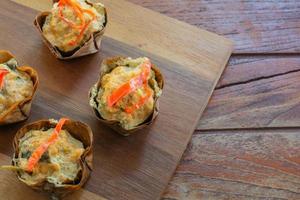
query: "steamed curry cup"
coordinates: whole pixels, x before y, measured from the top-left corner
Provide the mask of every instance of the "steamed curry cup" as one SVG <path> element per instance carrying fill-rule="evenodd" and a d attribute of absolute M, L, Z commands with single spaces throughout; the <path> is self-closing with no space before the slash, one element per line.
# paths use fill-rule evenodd
<path fill-rule="evenodd" d="M 163 77 L 158 67 L 151 63 L 150 59 L 143 57 L 135 59 L 122 57 L 115 57 L 104 60 L 100 69 L 99 79 L 90 90 L 89 96 L 90 104 L 99 121 L 115 130 L 122 135 L 127 136 L 152 124 L 158 115 L 159 109 L 159 104 L 158 100 L 162 93 L 164 82 Z"/>
<path fill-rule="evenodd" d="M 71 59 L 95 53 L 100 50 L 101 42 L 107 23 L 107 13 L 105 7 L 100 3 L 92 3 L 87 0 L 58 0 L 53 2 L 53 7 L 51 12 L 42 12 L 35 18 L 34 24 L 41 36 L 45 44 L 50 50 L 54 56 L 60 59 Z"/>
<path fill-rule="evenodd" d="M 39 83 L 38 79 L 38 75 L 36 71 L 32 67 L 26 66 L 19 66 L 14 56 L 8 51 L 0 50 L 0 125 L 4 125 L 18 122 L 26 120 L 29 116 L 32 102 Z"/>
<path fill-rule="evenodd" d="M 80 189 L 87 181 L 90 175 L 92 169 L 93 151 L 93 136 L 92 131 L 89 126 L 81 122 L 63 118 L 58 121 L 50 119 L 51 120 L 42 120 L 26 125 L 17 132 L 13 141 L 14 153 L 12 164 L 16 169 L 17 176 L 19 180 L 31 188 L 35 190 L 48 193 L 53 197 L 61 198 L 67 194 Z"/>

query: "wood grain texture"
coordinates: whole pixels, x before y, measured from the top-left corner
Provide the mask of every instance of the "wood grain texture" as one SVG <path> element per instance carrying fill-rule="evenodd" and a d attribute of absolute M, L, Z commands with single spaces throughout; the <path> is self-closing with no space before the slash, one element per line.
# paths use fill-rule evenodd
<path fill-rule="evenodd" d="M 290 73 L 297 72 L 300 68 L 300 59 L 299 55 L 254 55 L 256 56 L 250 55 L 245 55 L 237 56 L 237 55 L 230 58 L 228 66 L 224 72 L 220 80 L 217 85 L 216 89 L 220 89 L 231 86 L 236 85 L 241 85 L 250 82 L 257 81 L 261 79 L 271 78 L 272 77 L 284 75 Z"/>
<path fill-rule="evenodd" d="M 40 76 L 40 85 L 32 109 L 32 114 L 29 121 L 45 118 L 55 118 L 66 116 L 88 123 L 94 131 L 95 165 L 94 171 L 90 180 L 85 187 L 87 191 L 97 194 L 109 199 L 158 199 L 169 181 L 192 134 L 200 116 L 206 105 L 215 85 L 227 62 L 232 47 L 230 42 L 219 37 L 160 15 L 122 1 L 107 3 L 111 17 L 111 27 L 120 28 L 120 36 L 108 33 L 103 40 L 101 53 L 67 62 L 55 59 L 44 45 L 39 35 L 31 24 L 37 12 L 10 1 L 0 1 L 0 22 L 1 26 L 0 39 L 1 48 L 7 49 L 13 52 L 21 64 L 27 64 L 36 68 Z M 100 64 L 103 58 L 115 55 L 124 55 L 134 57 L 147 56 L 162 70 L 166 83 L 163 96 L 160 100 L 160 114 L 153 126 L 131 137 L 125 138 L 116 134 L 111 130 L 99 124 L 88 104 L 88 90 L 95 83 Z M 161 43 L 162 35 L 156 35 L 150 43 L 149 32 L 143 37 L 139 36 L 145 32 L 142 25 L 146 21 L 150 21 L 154 32 L 160 29 L 164 31 L 168 28 L 175 28 L 180 34 L 168 34 L 164 32 L 165 41 L 171 42 L 177 46 L 177 50 L 168 50 L 168 44 Z M 0 153 L 11 155 L 13 150 L 7 145 L 12 139 L 15 132 L 22 124 L 0 128 Z M 134 36 L 138 36 L 137 41 L 146 44 L 147 48 L 139 47 L 137 43 L 130 41 Z M 124 15 L 128 16 L 127 20 L 122 19 Z M 132 13 L 128 15 L 127 11 L 131 9 Z M 197 59 L 202 61 L 195 65 Z M 130 35 L 131 30 L 136 34 Z M 109 31 L 115 28 L 108 28 Z M 153 18 L 154 14 L 157 18 Z"/>
<path fill-rule="evenodd" d="M 236 53 L 253 53 L 257 56 L 236 56 L 231 59 L 229 66 L 218 85 L 218 89 L 197 128 L 204 129 L 232 128 L 297 125 L 300 121 L 299 112 L 297 101 L 299 92 L 297 88 L 299 78 L 294 78 L 289 82 L 287 87 L 283 87 L 291 73 L 297 73 L 300 63 L 298 55 L 284 56 L 280 54 L 269 56 L 259 55 L 260 52 L 297 52 L 299 47 L 299 31 L 297 27 L 299 20 L 299 1 L 294 1 L 226 1 L 227 5 L 222 1 L 205 1 L 189 0 L 185 1 L 173 0 L 166 1 L 148 0 L 129 0 L 131 1 L 192 24 L 226 35 L 236 41 Z M 299 129 L 282 129 L 278 130 L 208 131 L 196 132 L 179 166 L 164 195 L 163 200 L 209 199 L 214 200 L 226 199 L 235 200 L 274 200 L 283 199 L 296 200 L 300 199 L 299 156 Z M 238 99 L 239 91 L 248 91 L 247 95 L 243 94 L 242 98 L 250 99 L 247 104 L 240 105 L 239 102 L 243 99 Z M 224 113 L 228 108 L 231 109 L 235 106 L 240 115 L 231 118 L 234 114 Z M 9 154 L 9 148 L 0 145 L 0 152 L 5 152 Z M 257 86 L 269 88 L 265 95 L 262 89 L 255 90 Z M 56 107 L 55 99 L 48 106 L 49 110 Z M 31 0 L 26 1 L 40 7 L 44 5 Z M 275 85 L 265 81 L 265 79 L 276 80 Z M 226 95 L 220 91 L 230 91 L 233 86 L 233 92 Z M 270 124 L 267 122 L 278 116 L 280 117 Z M 7 133 L 3 138 L 12 138 L 11 134 Z M 262 37 L 261 42 L 257 42 L 257 35 Z M 42 104 L 45 99 L 39 99 L 38 104 Z M 276 76 L 285 76 L 277 81 Z M 246 5 L 245 9 L 238 6 L 242 4 Z M 253 28 L 246 29 L 252 22 Z M 279 115 L 287 111 L 283 118 Z M 278 93 L 282 93 L 281 102 Z M 277 88 L 276 92 L 272 94 L 272 90 Z M 230 94 L 234 94 L 232 101 Z M 294 88 L 292 80 L 296 83 Z M 288 111 L 289 104 L 292 108 Z M 222 11 L 225 7 L 227 12 Z M 230 20 L 225 19 L 228 15 Z M 262 7 L 267 10 L 258 9 Z M 265 98 L 257 97 L 261 95 Z M 281 92 L 285 90 L 290 92 Z"/>
<path fill-rule="evenodd" d="M 164 1 L 156 0 L 130 0 L 130 1 L 183 21 L 228 37 L 235 41 L 235 49 L 234 53 L 247 53 L 294 52 L 300 52 L 300 29 L 299 25 L 300 21 L 300 16 L 299 12 L 300 6 L 300 1 L 296 0 L 271 0 L 267 1 L 255 0 L 244 1 L 244 0 L 173 0 Z"/>
<path fill-rule="evenodd" d="M 245 128 L 284 127 L 295 127 L 299 126 L 300 120 L 300 101 L 299 96 L 300 60 L 299 56 L 275 57 L 268 57 L 263 56 L 259 57 L 249 57 L 232 59 L 230 64 L 220 81 L 218 86 L 213 95 L 211 100 L 198 125 L 197 129 L 230 129 Z"/>
<path fill-rule="evenodd" d="M 221 200 L 229 199 L 232 200 L 296 200 L 300 199 L 300 138 L 299 129 L 286 129 L 274 130 L 271 129 L 267 130 L 215 131 L 205 131 L 197 132 L 193 137 L 177 170 L 164 195 L 164 200 Z"/>
<path fill-rule="evenodd" d="M 194 70 L 194 73 L 200 73 L 204 75 L 209 79 L 215 79 L 215 72 L 220 73 L 219 68 L 215 66 L 230 56 L 231 50 L 225 55 L 216 50 L 213 46 L 217 46 L 221 49 L 233 48 L 233 43 L 229 40 L 217 35 L 187 24 L 152 11 L 123 0 L 114 1 L 106 0 L 100 1 L 105 4 L 108 12 L 108 25 L 105 34 L 107 36 L 123 43 L 171 60 L 174 62 Z M 35 9 L 46 10 L 52 9 L 49 0 L 29 1 L 31 0 L 11 0 Z M 210 71 L 203 67 L 200 70 L 198 66 L 206 65 L 209 64 Z M 176 48 L 174 48 L 174 44 L 176 44 Z"/>

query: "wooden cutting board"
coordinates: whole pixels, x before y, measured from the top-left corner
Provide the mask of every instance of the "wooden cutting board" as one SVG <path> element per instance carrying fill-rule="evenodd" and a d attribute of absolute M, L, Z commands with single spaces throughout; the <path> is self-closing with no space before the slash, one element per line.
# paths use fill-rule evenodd
<path fill-rule="evenodd" d="M 90 125 L 94 133 L 94 170 L 90 179 L 84 189 L 70 196 L 69 199 L 127 199 L 158 199 L 162 193 L 173 173 L 190 139 L 196 125 L 231 54 L 233 46 L 229 40 L 208 32 L 121 0 L 115 1 L 103 0 L 107 7 L 109 15 L 109 25 L 103 41 L 101 53 L 70 61 L 62 61 L 55 59 L 42 42 L 40 36 L 33 26 L 34 17 L 38 12 L 20 5 L 11 1 L 0 1 L 0 48 L 9 50 L 16 55 L 19 63 L 30 65 L 36 68 L 40 76 L 40 85 L 33 105 L 30 119 L 26 122 L 0 128 L 0 164 L 9 164 L 9 157 L 13 152 L 11 143 L 15 133 L 23 124 L 44 118 L 59 118 L 63 116 L 68 116 L 76 120 L 80 120 Z M 165 77 L 166 84 L 160 102 L 160 115 L 152 126 L 130 137 L 122 137 L 99 123 L 88 104 L 88 90 L 96 80 L 100 64 L 104 58 L 115 55 L 122 55 L 134 57 L 143 56 L 149 56 L 155 64 L 160 67 Z M 45 198 L 25 187 L 9 172 L 0 171 L 0 190 L 1 198 L 12 200 Z M 14 0 L 20 3 L 39 9 L 50 9 L 50 0 Z"/>

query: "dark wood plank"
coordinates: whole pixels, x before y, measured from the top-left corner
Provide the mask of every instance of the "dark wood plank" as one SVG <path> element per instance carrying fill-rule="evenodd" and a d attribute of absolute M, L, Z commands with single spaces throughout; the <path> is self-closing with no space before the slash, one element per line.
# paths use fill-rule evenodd
<path fill-rule="evenodd" d="M 282 75 L 300 70 L 300 57 L 297 55 L 257 55 L 253 56 L 242 55 L 238 56 L 231 56 L 229 63 L 220 80 L 217 85 L 216 89 L 220 89 L 226 87 L 233 86 L 231 85 L 245 84 L 245 83 L 258 80 Z"/>
<path fill-rule="evenodd" d="M 273 52 L 300 52 L 300 15 L 299 11 L 300 7 L 300 1 L 296 0 L 271 0 L 267 1 L 255 0 L 244 1 L 244 0 L 184 0 L 170 0 L 166 1 L 154 0 L 128 0 L 130 1 L 186 22 L 219 34 L 225 35 L 230 38 L 235 42 L 235 53 L 250 53 Z"/>
<path fill-rule="evenodd" d="M 124 40 L 119 41 L 107 36 L 104 38 L 101 53 L 70 61 L 60 61 L 54 58 L 42 42 L 40 37 L 32 24 L 33 19 L 37 12 L 19 5 L 10 1 L 0 1 L 0 22 L 1 26 L 0 39 L 1 48 L 10 50 L 14 53 L 21 64 L 27 64 L 36 68 L 40 76 L 40 84 L 36 98 L 32 107 L 32 114 L 28 122 L 43 118 L 55 118 L 66 116 L 88 123 L 94 131 L 94 146 L 95 156 L 93 173 L 85 188 L 88 191 L 110 199 L 158 199 L 173 173 L 188 143 L 201 114 L 223 69 L 231 51 L 231 44 L 225 39 L 218 42 L 219 37 L 209 33 L 201 36 L 206 39 L 196 41 L 206 44 L 205 48 L 197 45 L 197 52 L 207 52 L 203 54 L 192 53 L 190 49 L 186 50 L 183 46 L 177 49 L 190 55 L 195 61 L 198 56 L 205 58 L 197 65 L 191 66 L 189 58 L 183 63 L 178 63 L 163 54 L 159 56 L 153 51 L 143 51 L 127 44 Z M 131 137 L 124 138 L 99 123 L 88 104 L 88 91 L 97 79 L 97 74 L 101 62 L 104 58 L 115 55 L 124 55 L 134 57 L 147 56 L 160 67 L 165 77 L 166 83 L 163 96 L 160 100 L 160 114 L 154 125 Z M 11 141 L 15 132 L 22 124 L 0 127 L 0 153 L 12 155 Z M 109 4 L 118 8 L 123 5 L 134 11 L 141 12 L 140 8 L 128 3 L 118 0 L 119 4 Z M 147 21 L 154 13 L 144 9 L 140 18 L 131 23 L 136 24 L 137 20 Z M 169 23 L 172 19 L 161 17 L 152 22 L 157 25 Z M 200 31 L 191 31 L 184 28 L 183 33 L 191 33 L 189 40 L 193 38 L 193 34 L 198 39 Z M 121 19 L 115 14 L 116 26 L 122 26 Z M 9 198 L 9 194 L 4 194 L 3 198 Z M 180 23 L 177 27 L 187 27 Z M 145 38 L 145 45 L 149 41 Z M 228 48 L 222 48 L 228 44 Z M 127 9 L 121 11 L 126 13 Z"/>
<path fill-rule="evenodd" d="M 286 129 L 274 130 L 271 129 L 267 130 L 219 131 L 203 131 L 195 133 L 181 162 L 178 168 L 164 195 L 164 200 L 208 199 L 213 200 L 225 199 L 236 200 L 300 200 L 300 138 L 299 129 Z"/>
<path fill-rule="evenodd" d="M 247 128 L 251 127 L 255 128 L 264 127 L 280 127 L 299 126 L 300 122 L 300 106 L 299 95 L 300 89 L 299 85 L 300 71 L 300 58 L 297 56 L 290 56 L 281 58 L 273 57 L 266 57 L 262 56 L 253 58 L 249 57 L 232 59 L 230 65 L 225 72 L 218 86 L 219 89 L 215 90 L 212 98 L 198 125 L 198 129 L 225 129 Z"/>

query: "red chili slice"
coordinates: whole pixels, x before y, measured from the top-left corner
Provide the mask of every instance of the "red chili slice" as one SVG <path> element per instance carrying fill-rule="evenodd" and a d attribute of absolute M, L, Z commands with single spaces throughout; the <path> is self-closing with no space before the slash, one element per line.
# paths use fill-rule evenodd
<path fill-rule="evenodd" d="M 2 89 L 4 82 L 4 80 L 5 76 L 10 72 L 8 70 L 4 69 L 0 69 L 0 90 Z"/>
<path fill-rule="evenodd" d="M 149 59 L 146 59 L 148 60 L 144 63 L 143 64 L 143 69 L 141 74 L 133 78 L 126 83 L 121 86 L 112 92 L 112 93 L 108 98 L 108 106 L 111 107 L 117 103 L 119 101 L 125 96 L 135 91 L 143 85 L 147 80 L 151 70 L 151 64 Z"/>
<path fill-rule="evenodd" d="M 55 129 L 51 135 L 46 142 L 40 145 L 32 154 L 28 161 L 28 163 L 26 171 L 31 172 L 32 172 L 35 166 L 39 161 L 44 153 L 48 150 L 49 146 L 56 142 L 58 138 L 60 132 L 62 128 L 66 121 L 70 120 L 66 118 L 61 118 L 63 119 L 60 119 L 55 128 Z"/>
<path fill-rule="evenodd" d="M 84 33 L 93 20 L 97 19 L 96 18 L 96 16 L 91 10 L 82 8 L 78 3 L 71 0 L 60 0 L 58 4 L 59 8 L 59 17 L 71 27 L 71 28 L 78 29 L 79 33 L 75 40 L 71 40 L 68 44 L 73 46 L 79 43 L 82 38 L 84 34 Z M 75 15 L 79 17 L 81 24 L 79 25 L 77 25 L 73 22 L 64 17 L 62 11 L 64 6 L 68 6 L 74 10 Z M 84 13 L 86 13 L 93 17 L 92 18 L 92 19 L 87 22 L 86 21 L 84 18 Z"/>

